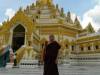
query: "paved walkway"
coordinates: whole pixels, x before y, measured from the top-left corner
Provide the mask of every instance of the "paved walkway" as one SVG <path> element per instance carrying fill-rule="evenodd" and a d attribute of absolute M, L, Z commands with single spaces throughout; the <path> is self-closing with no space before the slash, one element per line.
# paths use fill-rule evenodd
<path fill-rule="evenodd" d="M 100 66 L 73 66 L 63 65 L 59 65 L 59 71 L 60 75 L 100 75 Z M 8 69 L 2 68 L 0 70 L 0 75 L 42 75 L 43 73 L 43 67 L 36 67 L 32 69 L 30 68 L 31 69 L 28 68 L 26 69 L 24 68 L 25 69 L 19 68 Z"/>

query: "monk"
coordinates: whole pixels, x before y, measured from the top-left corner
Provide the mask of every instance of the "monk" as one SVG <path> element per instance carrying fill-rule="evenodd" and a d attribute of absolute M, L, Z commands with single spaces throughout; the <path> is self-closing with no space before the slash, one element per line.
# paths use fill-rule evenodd
<path fill-rule="evenodd" d="M 60 46 L 55 40 L 55 39 L 54 35 L 50 35 L 49 38 L 49 42 L 48 43 L 46 42 L 45 46 L 44 50 L 45 48 L 44 53 L 44 71 L 43 75 L 59 75 L 57 64 L 57 60 L 56 62 L 58 54 L 60 47 Z"/>

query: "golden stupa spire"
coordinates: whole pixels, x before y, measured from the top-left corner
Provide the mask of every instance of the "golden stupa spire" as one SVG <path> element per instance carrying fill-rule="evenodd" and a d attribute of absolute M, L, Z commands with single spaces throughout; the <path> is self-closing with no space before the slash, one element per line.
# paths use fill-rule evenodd
<path fill-rule="evenodd" d="M 52 0 L 37 0 L 40 2 L 46 5 L 47 4 L 51 4 L 52 2 Z"/>

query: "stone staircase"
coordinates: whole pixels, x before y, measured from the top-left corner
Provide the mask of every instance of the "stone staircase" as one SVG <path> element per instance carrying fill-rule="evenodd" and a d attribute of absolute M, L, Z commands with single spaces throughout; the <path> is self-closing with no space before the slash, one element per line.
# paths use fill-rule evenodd
<path fill-rule="evenodd" d="M 100 66 L 73 66 L 69 65 L 71 66 L 65 65 L 59 65 L 59 75 L 100 75 Z M 43 66 L 37 66 L 33 68 L 11 68 L 7 69 L 3 68 L 0 69 L 0 75 L 43 75 Z"/>
<path fill-rule="evenodd" d="M 18 64 L 19 68 L 28 68 L 26 69 L 30 68 L 33 68 L 38 67 L 37 63 L 38 65 L 38 60 L 25 59 L 22 59 L 19 64 L 19 66 Z"/>
<path fill-rule="evenodd" d="M 12 68 L 6 69 L 4 68 L 0 69 L 0 75 L 2 74 L 3 75 L 3 74 L 6 75 L 41 75 L 43 71 L 42 70 L 42 69 L 37 68 L 39 67 L 36 67 L 32 68 Z"/>

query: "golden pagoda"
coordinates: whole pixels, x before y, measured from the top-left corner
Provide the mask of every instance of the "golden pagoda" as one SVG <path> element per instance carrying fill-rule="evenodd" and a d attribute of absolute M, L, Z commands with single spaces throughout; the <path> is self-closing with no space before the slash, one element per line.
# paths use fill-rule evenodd
<path fill-rule="evenodd" d="M 91 24 L 91 22 L 84 30 L 82 27 L 77 17 L 76 18 L 74 22 L 72 21 L 70 12 L 69 11 L 66 15 L 64 12 L 63 8 L 60 9 L 58 5 L 54 5 L 52 0 L 37 0 L 36 3 L 32 3 L 31 5 L 26 7 L 26 9 L 24 9 L 20 8 L 13 17 L 13 18 L 5 22 L 4 21 L 2 26 L 0 26 L 0 51 L 2 54 L 2 48 L 9 45 L 17 55 L 17 59 L 18 63 L 20 62 L 22 58 L 27 57 L 24 55 L 30 52 L 28 51 L 32 51 L 31 53 L 32 59 L 39 59 L 39 56 L 42 50 L 42 46 L 45 41 L 48 40 L 48 36 L 51 34 L 54 34 L 56 38 L 56 42 L 57 40 L 61 45 L 62 47 L 59 53 L 60 53 L 59 56 L 60 59 L 75 59 L 72 57 L 76 57 L 77 59 L 77 53 L 82 59 L 82 57 L 87 58 L 89 55 L 92 56 L 91 54 L 97 55 L 96 54 L 100 53 L 100 36 L 99 32 L 95 32 Z"/>

